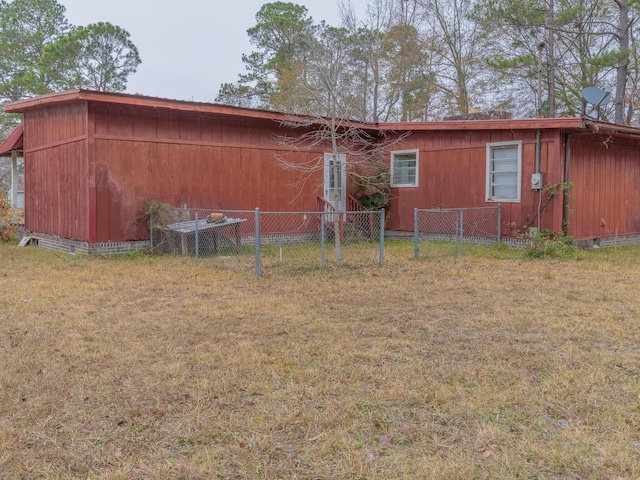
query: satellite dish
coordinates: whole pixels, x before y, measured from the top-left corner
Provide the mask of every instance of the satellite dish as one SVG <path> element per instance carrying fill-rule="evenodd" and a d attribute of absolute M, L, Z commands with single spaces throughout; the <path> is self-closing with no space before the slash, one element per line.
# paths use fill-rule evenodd
<path fill-rule="evenodd" d="M 587 103 L 593 106 L 590 113 L 593 113 L 594 109 L 597 112 L 599 121 L 604 116 L 601 108 L 611 102 L 611 97 L 612 89 L 608 87 L 603 89 L 593 86 L 588 86 L 582 90 L 582 97 Z"/>
<path fill-rule="evenodd" d="M 611 89 L 609 88 L 603 90 L 597 87 L 589 86 L 583 89 L 582 94 L 583 99 L 588 103 L 592 105 L 596 108 L 603 106 L 607 104 L 611 101 Z"/>

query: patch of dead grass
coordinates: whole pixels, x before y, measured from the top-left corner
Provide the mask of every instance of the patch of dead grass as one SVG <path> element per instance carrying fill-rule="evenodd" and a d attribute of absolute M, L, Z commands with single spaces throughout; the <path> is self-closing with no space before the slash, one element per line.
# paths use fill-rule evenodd
<path fill-rule="evenodd" d="M 32 248 L 0 247 L 0 478 L 345 478 L 451 478 L 636 478 L 640 476 L 640 357 L 640 281 L 639 250 L 631 248 L 584 253 L 570 261 L 526 261 L 515 253 L 469 248 L 454 266 L 449 255 L 413 262 L 411 245 L 399 244 L 390 248 L 385 265 L 253 278 L 252 273 L 221 269 L 214 259 L 195 260 L 169 257 L 105 258 L 72 257 Z"/>

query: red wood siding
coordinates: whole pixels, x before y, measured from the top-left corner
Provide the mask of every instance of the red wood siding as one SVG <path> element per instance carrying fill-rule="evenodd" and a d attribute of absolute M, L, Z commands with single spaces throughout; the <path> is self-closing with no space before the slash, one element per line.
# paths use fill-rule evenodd
<path fill-rule="evenodd" d="M 575 136 L 571 138 L 569 182 L 573 183 L 571 207 L 572 212 L 569 216 L 570 234 L 577 238 L 595 238 L 634 234 L 640 234 L 640 164 L 639 149 L 637 143 L 618 138 L 612 139 L 605 136 L 597 136 L 583 137 Z"/>
<path fill-rule="evenodd" d="M 530 178 L 535 169 L 536 130 L 508 130 L 468 131 L 415 131 L 399 145 L 394 146 L 392 150 L 419 149 L 419 176 L 417 188 L 393 188 L 392 193 L 391 213 L 389 229 L 413 231 L 413 209 L 458 208 L 496 206 L 497 202 L 486 202 L 486 143 L 522 140 L 522 185 L 520 202 L 502 202 L 502 232 L 507 233 L 511 223 L 520 231 L 529 226 L 537 226 L 537 210 L 539 194 L 530 190 Z M 544 132 L 541 143 L 541 168 L 545 183 L 554 183 L 562 179 L 562 168 L 558 167 L 560 160 L 558 143 L 560 138 L 556 131 Z M 561 225 L 561 219 L 555 219 L 561 212 L 552 201 L 542 216 L 542 228 L 553 228 L 554 223 Z"/>
<path fill-rule="evenodd" d="M 273 155 L 277 153 L 292 158 L 309 159 L 312 154 L 305 152 L 286 152 L 277 145 L 276 138 L 280 127 L 275 121 L 261 119 L 231 120 L 209 116 L 158 110 L 143 111 L 101 105 L 93 108 L 95 123 L 96 205 L 97 242 L 132 240 L 148 238 L 148 232 L 144 225 L 132 225 L 146 201 L 156 200 L 191 208 L 278 211 L 308 211 L 316 209 L 316 195 L 321 192 L 323 181 L 321 172 L 302 186 L 296 183 L 295 172 L 284 170 Z"/>
<path fill-rule="evenodd" d="M 25 113 L 25 209 L 26 215 L 25 224 L 26 230 L 85 241 L 89 241 L 88 202 L 86 127 L 86 109 L 82 104 L 78 103 Z"/>
<path fill-rule="evenodd" d="M 295 171 L 283 169 L 274 156 L 281 155 L 291 161 L 306 162 L 323 156 L 322 148 L 312 153 L 287 151 L 277 144 L 277 135 L 286 131 L 276 122 L 285 118 L 280 114 L 229 107 L 94 92 L 76 91 L 46 96 L 9 105 L 7 111 L 24 113 L 24 125 L 26 228 L 31 231 L 91 242 L 112 242 L 149 238 L 145 227 L 132 224 L 146 201 L 155 200 L 192 208 L 279 211 L 316 211 L 316 196 L 322 193 L 323 171 L 301 183 Z M 537 127 L 542 130 L 541 168 L 545 186 L 565 179 L 565 138 L 570 137 L 569 180 L 573 185 L 570 224 L 572 237 L 581 239 L 640 233 L 640 130 L 571 118 L 464 122 L 409 123 L 382 125 L 392 131 L 414 131 L 392 150 L 419 150 L 418 188 L 393 188 L 389 229 L 412 231 L 414 208 L 493 206 L 497 203 L 485 201 L 486 143 L 522 140 L 521 202 L 502 202 L 502 232 L 507 233 L 538 225 L 536 218 L 540 194 L 529 189 L 535 162 Z M 541 227 L 560 231 L 564 217 L 562 198 L 556 197 L 547 205 L 544 193 Z"/>

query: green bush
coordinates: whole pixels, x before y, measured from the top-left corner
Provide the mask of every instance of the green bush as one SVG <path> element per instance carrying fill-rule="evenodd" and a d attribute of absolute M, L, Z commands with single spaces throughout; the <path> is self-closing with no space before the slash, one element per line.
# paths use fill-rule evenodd
<path fill-rule="evenodd" d="M 525 256 L 532 258 L 541 258 L 545 257 L 558 258 L 566 258 L 574 255 L 576 248 L 572 238 L 566 235 L 557 233 L 551 230 L 542 230 L 539 234 L 535 234 L 531 236 L 529 244 L 525 248 Z"/>
<path fill-rule="evenodd" d="M 9 242 L 14 238 L 17 232 L 17 224 L 13 220 L 13 210 L 6 194 L 3 191 L 0 195 L 0 242 Z"/>

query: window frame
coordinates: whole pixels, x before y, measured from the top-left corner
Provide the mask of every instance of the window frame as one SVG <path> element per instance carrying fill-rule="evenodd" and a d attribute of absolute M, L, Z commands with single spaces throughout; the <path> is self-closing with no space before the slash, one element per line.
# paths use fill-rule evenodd
<path fill-rule="evenodd" d="M 419 149 L 409 149 L 407 150 L 402 150 L 394 151 L 390 152 L 391 157 L 390 164 L 390 188 L 417 188 L 419 181 Z M 415 154 L 415 182 L 411 183 L 396 183 L 394 173 L 395 167 L 396 155 L 404 155 L 407 154 Z"/>
<path fill-rule="evenodd" d="M 521 203 L 522 183 L 522 140 L 514 141 L 492 142 L 486 144 L 486 179 L 485 202 L 496 202 Z M 492 152 L 497 149 L 507 147 L 516 147 L 516 170 L 515 174 L 516 178 L 516 197 L 501 197 L 493 195 L 493 185 L 491 180 L 492 174 L 491 165 L 492 167 Z"/>

